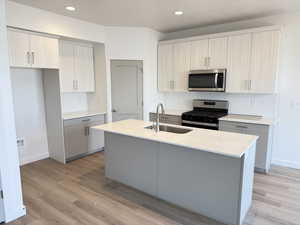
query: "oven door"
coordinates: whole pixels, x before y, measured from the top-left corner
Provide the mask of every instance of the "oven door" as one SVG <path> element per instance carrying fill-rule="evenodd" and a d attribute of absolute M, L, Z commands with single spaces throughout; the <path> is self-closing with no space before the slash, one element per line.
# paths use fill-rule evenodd
<path fill-rule="evenodd" d="M 225 69 L 221 69 L 219 70 L 206 70 L 192 71 L 189 75 L 188 86 L 188 90 L 191 91 L 207 91 L 220 92 L 224 92 L 225 90 L 226 71 Z"/>
<path fill-rule="evenodd" d="M 218 130 L 218 124 L 212 123 L 197 122 L 195 121 L 182 120 L 182 126 L 186 126 L 190 127 L 201 128 L 214 130 Z"/>

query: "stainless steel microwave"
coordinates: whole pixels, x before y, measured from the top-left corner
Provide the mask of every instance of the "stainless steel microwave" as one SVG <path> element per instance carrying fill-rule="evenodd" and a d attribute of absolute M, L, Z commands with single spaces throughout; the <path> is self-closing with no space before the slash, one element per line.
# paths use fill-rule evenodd
<path fill-rule="evenodd" d="M 226 69 L 213 69 L 211 70 L 194 70 L 189 73 L 188 86 L 188 90 L 191 91 L 198 91 L 221 92 L 225 92 L 226 84 Z"/>

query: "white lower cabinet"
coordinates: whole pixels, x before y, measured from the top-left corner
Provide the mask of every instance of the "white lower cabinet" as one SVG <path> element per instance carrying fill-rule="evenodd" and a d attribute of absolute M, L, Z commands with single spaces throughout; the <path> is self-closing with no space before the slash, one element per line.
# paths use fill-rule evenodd
<path fill-rule="evenodd" d="M 100 150 L 104 147 L 104 133 L 101 131 L 94 131 L 89 127 L 100 125 L 105 123 L 104 115 L 100 115 L 94 116 L 72 119 L 66 120 L 64 122 L 64 136 L 65 148 L 66 162 L 86 155 Z"/>
<path fill-rule="evenodd" d="M 259 136 L 259 138 L 257 142 L 256 150 L 255 169 L 257 172 L 263 172 L 267 173 L 269 171 L 271 163 L 272 145 L 272 139 L 273 127 L 269 125 L 252 124 L 246 123 L 235 122 L 223 121 L 219 121 L 219 130 L 224 131 L 253 135 Z"/>

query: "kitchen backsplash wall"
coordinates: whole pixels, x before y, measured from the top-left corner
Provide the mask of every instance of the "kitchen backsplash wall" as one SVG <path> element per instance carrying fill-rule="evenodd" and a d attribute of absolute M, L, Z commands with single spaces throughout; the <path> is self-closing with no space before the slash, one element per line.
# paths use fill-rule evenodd
<path fill-rule="evenodd" d="M 61 98 L 62 102 L 62 111 L 63 113 L 76 112 L 86 111 L 88 110 L 87 95 L 86 93 L 63 93 Z"/>
<path fill-rule="evenodd" d="M 277 95 L 264 95 L 236 94 L 214 93 L 163 93 L 164 104 L 167 109 L 179 109 L 188 110 L 192 109 L 192 99 L 201 99 L 224 100 L 229 100 L 229 113 L 244 114 L 258 115 L 262 115 L 269 118 L 276 118 L 275 111 L 276 113 L 275 106 L 276 108 Z"/>

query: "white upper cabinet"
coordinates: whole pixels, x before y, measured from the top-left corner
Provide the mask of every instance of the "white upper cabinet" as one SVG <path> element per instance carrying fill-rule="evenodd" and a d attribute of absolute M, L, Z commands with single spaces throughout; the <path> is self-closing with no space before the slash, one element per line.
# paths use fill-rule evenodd
<path fill-rule="evenodd" d="M 254 33 L 253 32 L 252 49 L 250 76 L 251 78 L 249 88 L 251 93 L 274 93 L 275 91 L 277 70 L 279 48 L 280 32 L 276 30 L 272 31 L 266 31 Z"/>
<path fill-rule="evenodd" d="M 93 49 L 92 45 L 86 45 L 81 43 L 77 43 L 68 41 L 60 41 L 60 84 L 61 92 L 94 92 L 95 90 L 94 64 Z"/>
<path fill-rule="evenodd" d="M 11 30 L 8 30 L 8 36 L 9 52 L 10 66 L 19 67 L 31 67 L 30 57 L 30 35 L 27 33 L 20 32 Z"/>
<path fill-rule="evenodd" d="M 74 73 L 75 75 L 74 68 L 74 47 L 72 43 L 70 42 L 60 41 L 59 45 L 60 63 L 60 72 L 59 70 L 60 76 L 60 86 L 61 92 L 73 92 L 75 88 L 75 82 Z"/>
<path fill-rule="evenodd" d="M 249 88 L 250 71 L 251 49 L 251 34 L 243 34 L 241 35 L 237 35 L 229 37 L 228 42 L 228 55 L 227 76 L 227 85 L 226 90 L 227 92 L 236 93 L 248 92 Z"/>
<path fill-rule="evenodd" d="M 188 91 L 188 75 L 190 70 L 221 69 L 227 69 L 226 88 L 226 92 L 235 93 L 259 93 L 266 94 L 275 92 L 277 67 L 278 61 L 280 34 L 280 29 L 277 27 L 267 27 L 234 32 L 208 35 L 202 37 L 182 39 L 178 40 L 164 41 L 159 44 L 158 55 L 158 85 L 160 91 Z"/>
<path fill-rule="evenodd" d="M 58 40 L 56 39 L 40 36 L 32 35 L 31 34 L 30 39 L 31 59 L 32 67 L 39 68 L 58 68 L 59 66 Z"/>
<path fill-rule="evenodd" d="M 58 40 L 56 39 L 38 35 L 31 33 L 9 29 L 8 32 L 9 52 L 10 62 L 10 66 L 14 67 L 37 68 L 47 68 L 52 69 L 52 68 L 56 69 L 59 67 L 58 64 L 59 59 L 58 52 Z"/>
<path fill-rule="evenodd" d="M 81 92 L 94 92 L 95 90 L 94 71 L 93 52 L 93 48 L 88 46 L 83 46 L 77 45 L 76 44 L 74 53 L 75 58 L 74 60 L 75 64 L 74 67 L 75 71 L 75 75 L 77 82 L 77 90 Z"/>
<path fill-rule="evenodd" d="M 196 70 L 207 69 L 208 67 L 208 58 L 209 52 L 208 47 L 209 49 L 209 43 L 208 39 L 204 39 L 202 40 L 192 41 L 191 44 L 191 58 L 190 56 L 191 64 L 191 70 Z"/>
<path fill-rule="evenodd" d="M 208 67 L 212 69 L 222 69 L 226 68 L 227 64 L 227 37 L 220 37 L 222 38 L 217 38 L 209 39 L 209 51 L 208 62 Z"/>
<path fill-rule="evenodd" d="M 166 91 L 171 91 L 173 87 L 173 45 L 171 44 L 163 44 L 158 46 L 158 78 L 159 76 L 158 83 L 158 87 L 159 91 L 165 92 Z"/>
<path fill-rule="evenodd" d="M 173 70 L 174 76 L 174 82 L 173 87 L 174 85 L 174 91 L 187 91 L 188 87 L 188 75 L 190 71 L 190 54 L 191 46 L 189 42 L 186 42 L 182 43 L 178 43 L 174 44 L 173 54 L 174 72 Z"/>

